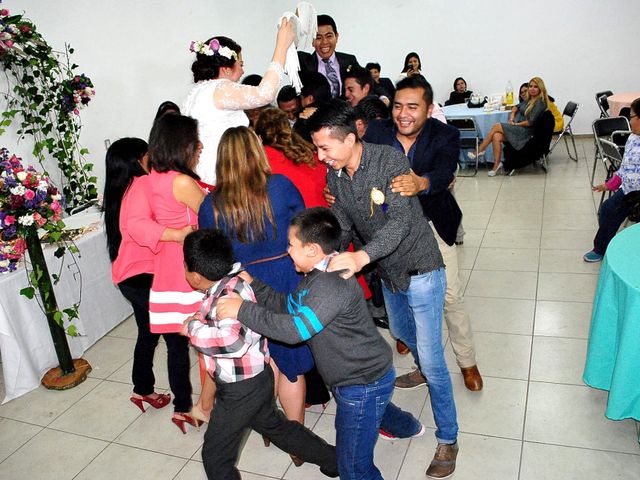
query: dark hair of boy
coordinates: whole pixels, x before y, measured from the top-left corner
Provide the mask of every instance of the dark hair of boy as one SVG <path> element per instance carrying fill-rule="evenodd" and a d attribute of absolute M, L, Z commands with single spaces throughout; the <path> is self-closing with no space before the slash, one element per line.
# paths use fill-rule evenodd
<path fill-rule="evenodd" d="M 365 68 L 368 70 L 375 69 L 379 71 L 379 72 L 381 71 L 381 67 L 379 63 L 375 62 L 370 62 L 366 64 Z"/>
<path fill-rule="evenodd" d="M 428 81 L 421 75 L 413 75 L 402 79 L 396 85 L 396 92 L 405 89 L 409 88 L 414 89 L 419 88 L 423 90 L 423 96 L 426 102 L 427 106 L 431 105 L 433 102 L 433 91 L 432 87 Z"/>
<path fill-rule="evenodd" d="M 201 229 L 188 234 L 185 239 L 183 247 L 184 259 L 188 271 L 197 273 L 210 281 L 218 281 L 228 274 L 232 268 L 235 261 L 231 242 L 227 236 L 220 230 L 216 229 Z"/>
<path fill-rule="evenodd" d="M 333 99 L 322 106 L 309 118 L 308 123 L 309 130 L 313 133 L 317 132 L 323 128 L 328 128 L 332 137 L 343 141 L 351 132 L 357 138 L 356 118 L 354 110 L 347 102 L 337 99 Z"/>
<path fill-rule="evenodd" d="M 357 82 L 360 87 L 364 89 L 365 85 L 369 85 L 369 94 L 373 94 L 374 87 L 374 83 L 373 78 L 369 70 L 365 68 L 358 66 L 354 66 L 352 65 L 348 67 L 347 72 L 343 80 L 350 78 L 353 78 Z"/>
<path fill-rule="evenodd" d="M 334 214 L 327 207 L 313 207 L 305 210 L 297 214 L 291 221 L 291 227 L 296 227 L 297 231 L 296 236 L 303 245 L 315 243 L 319 245 L 324 253 L 328 254 L 338 250 L 340 246 L 342 233 L 340 225 Z"/>
<path fill-rule="evenodd" d="M 313 104 L 317 106 L 321 105 L 331 100 L 331 90 L 329 82 L 325 76 L 318 72 L 300 72 L 300 78 L 303 85 L 301 91 L 301 96 L 304 97 L 313 96 Z"/>
<path fill-rule="evenodd" d="M 244 85 L 255 86 L 259 86 L 262 80 L 262 76 L 258 74 L 250 74 L 243 78 L 244 79 L 240 83 Z"/>
<path fill-rule="evenodd" d="M 279 92 L 277 96 L 277 100 L 278 104 L 291 101 L 299 97 L 294 87 L 290 85 L 285 85 L 287 86 L 282 87 Z"/>
<path fill-rule="evenodd" d="M 370 120 L 379 119 L 385 119 L 389 118 L 389 110 L 382 100 L 374 96 L 367 96 L 361 100 L 355 108 L 355 114 L 356 120 L 362 120 L 366 125 Z"/>

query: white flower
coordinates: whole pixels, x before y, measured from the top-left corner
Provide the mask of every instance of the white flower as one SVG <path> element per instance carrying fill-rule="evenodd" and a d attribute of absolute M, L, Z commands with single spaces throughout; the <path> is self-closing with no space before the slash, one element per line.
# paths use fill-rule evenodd
<path fill-rule="evenodd" d="M 89 87 L 86 87 L 84 90 L 84 95 L 88 97 L 89 97 L 95 94 L 95 91 Z"/>
<path fill-rule="evenodd" d="M 0 260 L 0 267 L 4 268 L 8 268 L 10 264 L 10 261 L 7 259 L 3 260 Z"/>
<path fill-rule="evenodd" d="M 27 177 L 27 173 L 25 171 L 21 171 L 16 174 L 16 178 L 17 177 L 19 181 L 23 182 Z"/>
<path fill-rule="evenodd" d="M 371 191 L 371 199 L 374 204 L 378 205 L 382 205 L 385 201 L 385 197 L 384 193 L 380 190 L 378 188 L 374 187 Z"/>
<path fill-rule="evenodd" d="M 21 185 L 17 185 L 17 186 L 11 188 L 10 190 L 11 194 L 16 195 L 22 196 L 26 192 L 26 188 L 25 187 Z"/>
<path fill-rule="evenodd" d="M 46 181 L 42 180 L 40 180 L 37 187 L 37 190 L 46 191 L 48 188 L 48 184 Z"/>
<path fill-rule="evenodd" d="M 0 33 L 0 40 L 8 40 L 12 38 L 12 35 L 8 32 L 5 31 L 5 32 Z"/>
<path fill-rule="evenodd" d="M 225 46 L 226 47 L 221 47 L 218 51 L 219 54 L 229 59 L 233 58 L 237 58 L 237 56 L 236 52 Z"/>
<path fill-rule="evenodd" d="M 62 198 L 61 194 L 54 194 L 56 195 L 51 195 L 52 200 L 55 201 L 60 201 Z"/>
<path fill-rule="evenodd" d="M 30 215 L 25 215 L 18 218 L 18 223 L 25 226 L 31 226 L 34 222 L 34 220 L 33 215 L 29 214 Z"/>

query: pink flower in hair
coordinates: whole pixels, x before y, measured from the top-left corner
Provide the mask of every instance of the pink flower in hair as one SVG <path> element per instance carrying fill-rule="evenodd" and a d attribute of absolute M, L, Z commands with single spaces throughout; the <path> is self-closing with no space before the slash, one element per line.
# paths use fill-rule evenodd
<path fill-rule="evenodd" d="M 219 50 L 220 46 L 220 44 L 218 40 L 214 38 L 209 43 L 209 47 L 215 52 L 217 52 Z"/>

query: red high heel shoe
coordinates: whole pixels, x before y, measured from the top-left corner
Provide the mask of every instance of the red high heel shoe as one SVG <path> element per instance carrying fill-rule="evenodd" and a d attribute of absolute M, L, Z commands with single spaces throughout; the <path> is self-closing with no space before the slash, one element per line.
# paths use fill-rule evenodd
<path fill-rule="evenodd" d="M 199 432 L 200 427 L 203 423 L 202 421 L 192 418 L 189 414 L 185 413 L 179 413 L 175 412 L 171 420 L 182 432 L 184 434 L 186 434 L 186 429 L 185 422 L 195 427 Z"/>
<path fill-rule="evenodd" d="M 143 402 L 145 402 L 157 409 L 163 408 L 170 403 L 171 399 L 171 394 L 158 394 L 158 396 L 154 398 L 148 395 L 139 397 L 131 396 L 130 401 L 136 405 L 144 414 L 145 410 Z"/>

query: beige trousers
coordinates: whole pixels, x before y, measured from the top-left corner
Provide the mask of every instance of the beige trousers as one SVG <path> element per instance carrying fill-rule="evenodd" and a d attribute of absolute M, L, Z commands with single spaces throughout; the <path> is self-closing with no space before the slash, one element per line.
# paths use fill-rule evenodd
<path fill-rule="evenodd" d="M 466 368 L 476 365 L 476 356 L 469 316 L 465 310 L 462 292 L 462 284 L 460 280 L 456 244 L 449 246 L 438 234 L 432 223 L 429 222 L 436 239 L 445 264 L 447 285 L 445 297 L 444 315 L 456 360 L 460 368 Z"/>

